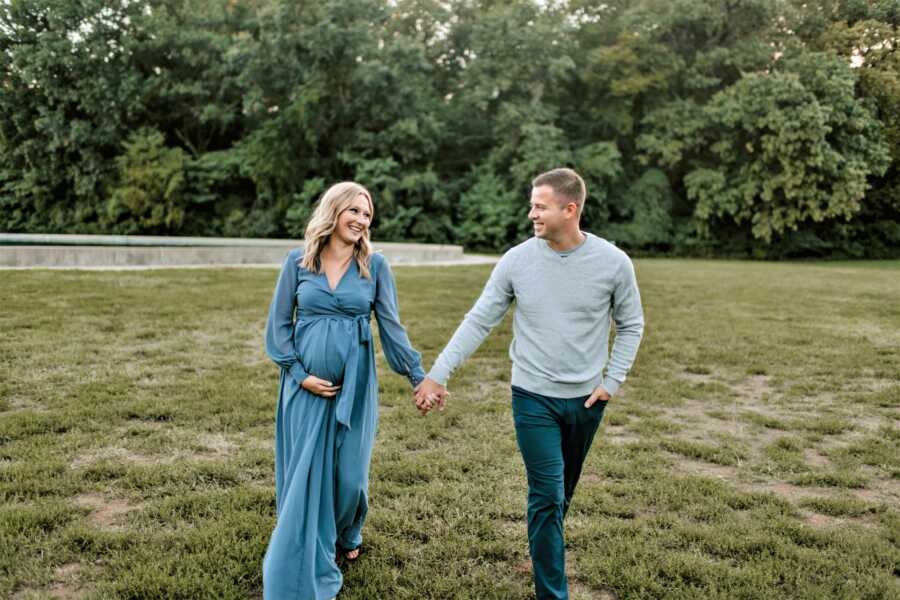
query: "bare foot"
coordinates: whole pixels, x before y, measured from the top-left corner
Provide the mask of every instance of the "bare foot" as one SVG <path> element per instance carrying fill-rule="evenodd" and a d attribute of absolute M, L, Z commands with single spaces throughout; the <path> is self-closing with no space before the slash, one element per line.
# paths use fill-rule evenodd
<path fill-rule="evenodd" d="M 356 549 L 350 550 L 345 551 L 344 555 L 347 560 L 352 561 L 357 559 L 361 550 L 357 547 Z"/>

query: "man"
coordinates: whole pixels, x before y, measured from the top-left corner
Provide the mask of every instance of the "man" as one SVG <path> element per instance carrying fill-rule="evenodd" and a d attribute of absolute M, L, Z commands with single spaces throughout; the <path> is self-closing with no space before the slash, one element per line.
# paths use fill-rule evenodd
<path fill-rule="evenodd" d="M 568 599 L 564 557 L 563 520 L 568 509 L 587 454 L 607 403 L 623 383 L 636 355 L 643 331 L 643 313 L 633 267 L 627 255 L 605 240 L 580 230 L 579 223 L 586 195 L 584 180 L 572 169 L 555 169 L 534 178 L 529 216 L 533 223 L 535 236 L 509 250 L 498 262 L 482 293 L 436 361 L 428 376 L 416 389 L 416 406 L 425 414 L 435 405 L 442 408 L 448 393 L 445 386 L 451 373 L 473 352 L 501 320 L 514 299 L 516 303 L 512 342 L 509 353 L 512 363 L 512 407 L 518 444 L 526 467 L 528 483 L 528 533 L 537 599 Z M 608 356 L 610 317 L 617 323 L 612 353 Z"/>

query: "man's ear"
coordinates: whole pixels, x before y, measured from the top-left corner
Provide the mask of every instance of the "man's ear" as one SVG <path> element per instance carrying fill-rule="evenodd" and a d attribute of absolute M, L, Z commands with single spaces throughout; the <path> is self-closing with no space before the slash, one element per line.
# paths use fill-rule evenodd
<path fill-rule="evenodd" d="M 578 218 L 578 208 L 575 202 L 570 202 L 565 205 L 564 209 L 567 215 L 568 216 L 574 218 Z"/>

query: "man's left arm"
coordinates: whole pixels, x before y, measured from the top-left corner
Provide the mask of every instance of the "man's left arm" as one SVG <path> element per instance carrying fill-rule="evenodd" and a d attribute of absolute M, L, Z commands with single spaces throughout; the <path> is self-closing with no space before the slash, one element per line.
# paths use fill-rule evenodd
<path fill-rule="evenodd" d="M 643 333 L 644 325 L 644 318 L 639 291 L 632 262 L 627 257 L 618 271 L 612 299 L 612 316 L 616 326 L 615 338 L 602 385 L 612 397 L 623 383 L 636 357 Z"/>

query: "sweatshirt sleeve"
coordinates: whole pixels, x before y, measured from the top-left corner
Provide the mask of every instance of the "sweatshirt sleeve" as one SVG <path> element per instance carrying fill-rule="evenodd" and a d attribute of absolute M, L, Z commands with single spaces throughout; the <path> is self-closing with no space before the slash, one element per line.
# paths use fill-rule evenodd
<path fill-rule="evenodd" d="M 489 334 L 502 320 L 514 298 L 514 292 L 510 275 L 510 263 L 512 259 L 508 253 L 503 256 L 494 269 L 480 296 L 457 329 L 429 372 L 428 377 L 442 385 L 446 385 L 451 373 L 463 363 L 465 359 L 475 351 Z"/>
<path fill-rule="evenodd" d="M 421 355 L 412 346 L 405 329 L 400 321 L 396 287 L 394 278 L 388 262 L 382 255 L 373 255 L 376 288 L 375 299 L 375 312 L 382 347 L 389 366 L 397 373 L 407 377 L 412 385 L 416 386 L 424 377 L 424 371 L 421 365 Z"/>
<path fill-rule="evenodd" d="M 628 372 L 634 361 L 643 335 L 644 319 L 639 291 L 632 262 L 626 257 L 618 272 L 612 300 L 612 316 L 616 326 L 615 338 L 602 385 L 610 395 L 614 395 L 625 381 Z"/>
<path fill-rule="evenodd" d="M 265 348 L 268 355 L 273 361 L 283 369 L 287 370 L 298 384 L 302 384 L 308 374 L 295 352 L 294 333 L 294 311 L 296 303 L 296 293 L 298 282 L 298 253 L 294 250 L 286 257 L 281 269 L 270 306 L 267 321 L 265 333 Z"/>

